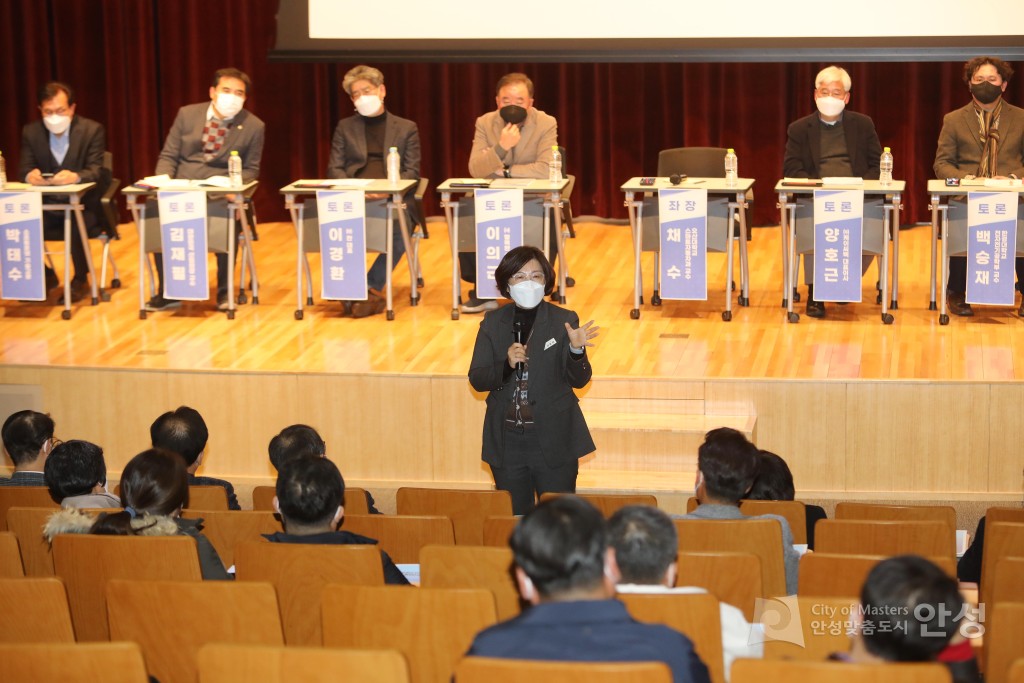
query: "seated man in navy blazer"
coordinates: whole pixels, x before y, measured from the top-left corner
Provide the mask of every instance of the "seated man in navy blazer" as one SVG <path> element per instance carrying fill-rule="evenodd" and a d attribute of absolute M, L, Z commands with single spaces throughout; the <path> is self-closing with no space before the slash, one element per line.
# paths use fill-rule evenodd
<path fill-rule="evenodd" d="M 401 179 L 418 179 L 420 175 L 420 141 L 416 123 L 396 115 L 385 108 L 386 91 L 383 74 L 377 68 L 361 65 L 347 71 L 342 82 L 342 88 L 355 105 L 356 113 L 338 122 L 333 137 L 327 173 L 328 178 L 354 178 L 387 179 L 386 159 L 390 148 L 396 147 L 401 159 L 400 174 Z M 367 301 L 345 302 L 343 311 L 357 318 L 382 313 L 387 306 L 382 291 L 386 285 L 386 254 L 380 253 L 367 273 L 368 297 Z M 367 194 L 367 219 L 384 217 L 386 194 Z M 392 227 L 393 237 L 392 268 L 396 267 L 406 249 L 399 224 L 396 220 Z M 406 196 L 407 204 L 411 205 L 415 188 Z"/>
<path fill-rule="evenodd" d="M 38 94 L 38 105 L 42 118 L 23 127 L 18 177 L 28 184 L 54 186 L 93 182 L 98 184 L 84 195 L 84 220 L 88 236 L 95 236 L 107 227 L 99 201 L 110 183 L 110 172 L 102 167 L 104 153 L 106 149 L 105 128 L 98 122 L 76 115 L 76 104 L 73 90 L 61 82 L 50 82 L 41 87 Z M 71 258 L 74 265 L 74 274 L 71 284 L 71 299 L 75 303 L 90 294 L 87 255 L 76 225 L 71 231 Z M 64 237 L 64 213 L 60 211 L 43 211 L 44 239 L 62 241 Z M 48 265 L 45 272 L 47 291 L 57 287 L 60 281 Z M 64 196 L 44 197 L 46 203 L 62 203 L 67 200 Z"/>
<path fill-rule="evenodd" d="M 245 184 L 258 178 L 263 147 L 265 126 L 260 119 L 243 108 L 251 87 L 251 81 L 245 73 L 235 68 L 223 68 L 214 73 L 207 101 L 181 107 L 168 134 L 156 166 L 155 175 L 166 174 L 175 179 L 201 180 L 215 176 L 227 176 L 230 152 L 237 151 L 242 160 L 242 177 Z M 230 271 L 225 253 L 217 253 L 217 310 L 228 310 L 227 283 Z M 163 271 L 161 254 L 156 254 L 156 265 L 161 281 L 158 293 L 145 307 L 152 312 L 180 307 L 180 301 L 165 299 L 163 295 Z M 226 215 L 226 200 L 212 200 L 208 208 L 211 214 Z M 146 211 L 155 215 L 155 203 Z M 230 230 L 235 222 L 229 219 Z"/>

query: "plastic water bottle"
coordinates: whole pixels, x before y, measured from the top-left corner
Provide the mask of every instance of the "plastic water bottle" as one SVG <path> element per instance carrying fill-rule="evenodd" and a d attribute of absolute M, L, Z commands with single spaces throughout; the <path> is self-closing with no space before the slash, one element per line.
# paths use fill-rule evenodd
<path fill-rule="evenodd" d="M 0 189 L 3 189 L 6 185 L 7 181 L 6 168 L 6 164 L 1 151 L 0 153 Z"/>
<path fill-rule="evenodd" d="M 400 171 L 401 165 L 401 161 L 397 147 L 393 146 L 389 150 L 386 161 L 387 171 L 387 179 L 391 185 L 397 185 L 401 179 Z"/>
<path fill-rule="evenodd" d="M 232 187 L 240 187 L 243 185 L 242 178 L 242 161 L 237 151 L 235 150 L 231 150 L 228 162 L 228 173 L 229 181 Z"/>
<path fill-rule="evenodd" d="M 726 184 L 729 187 L 736 187 L 738 176 L 738 158 L 733 148 L 728 148 L 724 159 L 724 163 Z"/>
<path fill-rule="evenodd" d="M 893 171 L 894 159 L 889 147 L 884 147 L 880 160 L 880 175 L 879 180 L 882 185 L 891 185 L 893 178 Z"/>
<path fill-rule="evenodd" d="M 559 183 L 563 180 L 562 167 L 562 156 L 557 146 L 552 146 L 552 158 L 549 167 L 549 182 L 555 183 Z"/>

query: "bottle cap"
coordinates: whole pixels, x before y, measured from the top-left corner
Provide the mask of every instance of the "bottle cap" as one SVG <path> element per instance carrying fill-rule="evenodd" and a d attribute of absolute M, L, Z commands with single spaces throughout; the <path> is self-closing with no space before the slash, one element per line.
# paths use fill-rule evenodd
<path fill-rule="evenodd" d="M 733 154 L 735 153 L 733 148 L 728 148 L 727 151 L 728 154 Z"/>
<path fill-rule="evenodd" d="M 238 151 L 236 150 L 232 150 L 230 153 L 231 156 L 238 156 Z"/>
<path fill-rule="evenodd" d="M 885 153 L 889 153 L 890 151 L 890 147 L 884 147 L 883 150 Z"/>
<path fill-rule="evenodd" d="M 389 149 L 389 151 L 393 151 L 397 152 L 397 147 L 395 146 L 391 146 Z"/>

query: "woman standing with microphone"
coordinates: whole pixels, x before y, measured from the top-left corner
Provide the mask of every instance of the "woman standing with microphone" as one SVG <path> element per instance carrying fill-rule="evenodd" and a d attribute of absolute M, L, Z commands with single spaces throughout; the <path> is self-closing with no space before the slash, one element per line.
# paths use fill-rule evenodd
<path fill-rule="evenodd" d="M 481 322 L 468 375 L 474 390 L 489 392 L 483 430 L 482 459 L 490 466 L 496 487 L 511 493 L 514 515 L 528 513 L 543 492 L 575 492 L 578 460 L 596 449 L 573 389 L 583 388 L 590 380 L 593 372 L 585 349 L 599 333 L 592 320 L 581 326 L 577 314 L 544 301 L 554 288 L 555 273 L 542 251 L 534 247 L 521 246 L 508 251 L 494 272 L 498 291 L 515 303 L 487 313 Z"/>

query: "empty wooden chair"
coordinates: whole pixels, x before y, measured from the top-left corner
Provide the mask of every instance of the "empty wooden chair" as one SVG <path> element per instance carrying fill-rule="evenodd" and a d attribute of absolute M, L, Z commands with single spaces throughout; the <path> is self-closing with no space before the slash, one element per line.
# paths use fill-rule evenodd
<path fill-rule="evenodd" d="M 347 514 L 369 514 L 369 508 L 365 489 L 357 487 L 346 486 L 344 507 Z M 273 500 L 276 495 L 276 486 L 254 486 L 253 493 L 253 511 L 274 511 Z"/>
<path fill-rule="evenodd" d="M 1009 683 L 1024 683 L 1024 658 L 1019 658 L 1011 666 L 1008 678 Z"/>
<path fill-rule="evenodd" d="M 756 600 L 764 596 L 760 558 L 750 553 L 712 553 L 680 553 L 677 558 L 677 571 L 676 586 L 694 586 L 703 588 L 719 600 L 740 609 L 748 621 L 753 621 Z"/>
<path fill-rule="evenodd" d="M 195 510 L 207 510 L 214 511 L 219 510 L 228 511 L 229 507 L 226 488 L 216 485 L 189 485 L 189 503 L 186 509 Z"/>
<path fill-rule="evenodd" d="M 675 519 L 675 523 L 678 531 L 680 552 L 737 552 L 754 554 L 760 559 L 763 589 L 767 597 L 787 594 L 783 555 L 781 526 L 776 520 L 697 520 Z"/>
<path fill-rule="evenodd" d="M 455 672 L 455 683 L 523 683 L 529 681 L 552 683 L 670 683 L 673 679 L 669 667 L 661 662 L 627 662 L 605 663 L 583 662 L 563 662 L 475 657 L 465 657 L 459 663 Z"/>
<path fill-rule="evenodd" d="M 25 575 L 19 546 L 17 538 L 12 532 L 0 532 L 0 578 L 19 578 Z"/>
<path fill-rule="evenodd" d="M 482 544 L 486 546 L 497 547 L 508 547 L 510 538 L 514 529 L 520 518 L 515 516 L 507 515 L 502 516 L 490 516 L 485 519 L 483 525 L 483 535 Z"/>
<path fill-rule="evenodd" d="M 513 557 L 510 549 L 479 546 L 426 546 L 420 552 L 420 585 L 425 588 L 486 588 L 494 594 L 498 620 L 502 621 L 520 614 L 520 598 L 512 570 Z"/>
<path fill-rule="evenodd" d="M 798 594 L 802 596 L 837 597 L 855 597 L 860 595 L 861 588 L 868 574 L 875 565 L 886 558 L 880 555 L 844 555 L 816 552 L 805 554 L 800 561 Z M 928 558 L 950 576 L 956 578 L 956 564 L 951 557 Z"/>
<path fill-rule="evenodd" d="M 350 515 L 346 514 L 342 523 L 342 529 L 378 540 L 380 549 L 388 553 L 395 563 L 418 563 L 420 550 L 427 545 L 454 545 L 455 541 L 452 523 L 448 517 L 440 516 L 376 515 Z"/>
<path fill-rule="evenodd" d="M 992 590 L 988 593 L 990 601 L 986 604 L 997 604 L 1001 602 L 1009 602 L 1024 603 L 1024 561 L 1024 557 L 1013 557 L 999 559 L 994 572 Z"/>
<path fill-rule="evenodd" d="M 66 592 L 63 584 L 59 579 L 51 578 L 0 578 L 0 643 L 73 643 L 75 639 Z M 0 680 L 11 680 L 0 676 Z"/>
<path fill-rule="evenodd" d="M 986 512 L 986 524 L 998 522 L 1024 523 L 1024 507 L 989 507 Z"/>
<path fill-rule="evenodd" d="M 1022 657 L 1021 643 L 1024 632 L 1024 603 L 1005 602 L 987 607 L 984 638 L 985 650 L 985 665 L 984 670 L 986 683 L 1010 683 L 1010 669 L 1014 661 Z"/>
<path fill-rule="evenodd" d="M 796 681 L 812 681 L 816 683 L 950 683 L 951 679 L 948 669 L 940 663 L 918 663 L 854 664 L 850 663 L 745 659 L 736 661 L 731 672 L 731 683 L 792 683 Z"/>
<path fill-rule="evenodd" d="M 131 642 L 78 644 L 68 643 L 30 644 L 0 644 L 0 679 L 6 683 L 36 683 L 46 681 L 58 681 L 65 683 L 148 683 L 148 678 L 139 645 Z"/>
<path fill-rule="evenodd" d="M 996 568 L 1001 560 L 1012 557 L 1024 558 L 1024 523 L 998 522 L 992 523 L 986 520 L 986 528 L 982 555 L 981 592 L 981 601 L 986 604 L 990 604 L 992 600 L 991 594 L 994 587 Z"/>
<path fill-rule="evenodd" d="M 284 630 L 285 642 L 289 645 L 321 646 L 322 640 L 320 606 L 323 587 L 330 583 L 365 585 L 383 585 L 384 580 L 380 550 L 376 546 L 366 545 L 356 546 L 270 543 L 265 541 L 244 541 L 235 548 L 236 577 L 238 581 L 261 581 L 273 584 L 277 592 Z"/>
<path fill-rule="evenodd" d="M 12 507 L 7 512 L 9 530 L 17 537 L 22 555 L 22 562 L 27 576 L 54 576 L 51 546 L 43 535 L 43 529 L 47 521 L 56 511 L 52 508 L 32 507 L 34 508 Z"/>
<path fill-rule="evenodd" d="M 951 534 L 955 534 L 956 528 L 956 512 L 953 506 L 905 505 L 877 504 L 853 502 L 838 502 L 835 509 L 835 519 L 841 520 L 908 521 L 937 521 L 945 523 Z"/>
<path fill-rule="evenodd" d="M 626 606 L 633 617 L 643 622 L 664 624 L 686 635 L 693 642 L 695 650 L 708 669 L 712 683 L 724 683 L 725 675 L 719 602 L 713 595 L 696 593 L 692 594 L 677 594 L 665 593 L 655 594 L 621 593 L 617 596 Z"/>
<path fill-rule="evenodd" d="M 68 592 L 68 600 L 78 641 L 104 641 L 109 639 L 105 591 L 107 582 L 112 579 L 139 579 L 193 581 L 202 581 L 195 540 L 186 536 L 156 537 L 80 535 L 67 534 L 55 536 L 53 543 L 53 561 L 56 575 L 63 580 Z"/>
<path fill-rule="evenodd" d="M 212 642 L 276 645 L 284 645 L 275 591 L 270 584 L 250 582 L 128 581 L 111 579 L 106 589 L 111 638 L 115 640 L 131 640 L 140 644 L 148 672 L 163 683 L 192 683 L 198 679 L 198 651 L 202 645 Z"/>
<path fill-rule="evenodd" d="M 792 535 L 794 544 L 807 544 L 807 530 L 806 507 L 803 502 L 795 501 L 746 500 L 741 500 L 740 509 L 743 514 L 750 516 L 769 514 L 777 515 L 787 519 Z"/>
<path fill-rule="evenodd" d="M 396 650 L 374 649 L 356 650 L 224 644 L 217 643 L 201 646 L 198 657 L 199 683 L 234 683 L 241 681 L 254 683 L 409 683 L 408 667 L 402 654 Z"/>
<path fill-rule="evenodd" d="M 915 554 L 927 557 L 955 558 L 955 535 L 944 521 L 886 521 L 825 519 L 816 524 L 816 552 L 855 555 L 880 555 L 886 557 L 905 554 Z"/>
<path fill-rule="evenodd" d="M 623 507 L 634 505 L 645 505 L 657 507 L 657 498 L 652 494 L 612 494 L 578 493 L 574 494 L 588 501 L 598 508 L 606 519 L 611 517 L 614 513 Z M 554 493 L 543 493 L 539 499 L 543 501 L 564 494 Z"/>
<path fill-rule="evenodd" d="M 324 645 L 328 647 L 382 648 L 397 649 L 405 656 L 410 668 L 410 678 L 413 683 L 448 683 L 458 661 L 467 650 L 476 634 L 496 621 L 494 597 L 490 591 L 482 589 L 443 589 L 396 587 L 367 587 L 331 585 L 324 589 L 322 607 Z"/>
<path fill-rule="evenodd" d="M 48 488 L 44 487 L 0 486 L 0 531 L 8 531 L 7 516 L 8 510 L 13 507 L 57 508 L 60 506 L 51 498 Z"/>
<path fill-rule="evenodd" d="M 282 524 L 272 512 L 262 511 L 224 511 L 187 509 L 183 511 L 182 518 L 203 519 L 202 532 L 213 545 L 226 568 L 235 564 L 234 557 L 235 548 L 240 542 L 264 540 L 263 535 L 283 531 Z"/>
<path fill-rule="evenodd" d="M 435 515 L 446 516 L 451 519 L 457 544 L 466 545 L 481 545 L 483 541 L 483 524 L 486 517 L 498 515 L 512 515 L 511 495 L 506 490 L 473 490 L 400 487 L 396 493 L 397 514 L 402 515 Z"/>
<path fill-rule="evenodd" d="M 773 659 L 823 661 L 832 653 L 850 651 L 851 637 L 856 625 L 853 614 L 860 601 L 854 596 L 842 598 L 789 596 L 785 598 L 767 600 L 762 605 L 756 621 L 765 625 L 764 659 Z"/>

